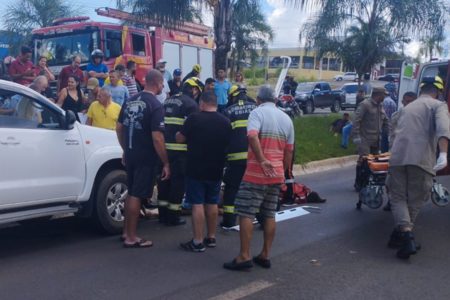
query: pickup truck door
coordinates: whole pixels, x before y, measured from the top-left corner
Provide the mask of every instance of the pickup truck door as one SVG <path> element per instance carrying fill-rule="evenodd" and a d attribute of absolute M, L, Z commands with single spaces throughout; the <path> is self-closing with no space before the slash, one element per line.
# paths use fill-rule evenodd
<path fill-rule="evenodd" d="M 330 106 L 333 104 L 333 100 L 334 100 L 331 94 L 331 89 L 329 85 L 327 84 L 321 84 L 321 101 L 323 106 Z"/>
<path fill-rule="evenodd" d="M 76 200 L 84 185 L 85 173 L 85 167 L 82 141 L 76 125 L 72 130 L 64 130 L 64 114 L 59 110 L 42 99 L 15 93 L 0 89 L 0 102 L 9 102 L 9 108 L 4 104 L 0 114 L 0 209 L 35 204 L 45 204 L 56 202 Z"/>

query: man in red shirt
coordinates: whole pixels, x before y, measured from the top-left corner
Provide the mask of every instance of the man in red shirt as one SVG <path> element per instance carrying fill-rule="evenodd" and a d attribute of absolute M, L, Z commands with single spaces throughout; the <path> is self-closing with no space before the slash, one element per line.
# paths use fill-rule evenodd
<path fill-rule="evenodd" d="M 35 77 L 35 67 L 31 61 L 32 54 L 32 50 L 27 46 L 21 46 L 21 55 L 17 57 L 17 59 L 13 62 L 11 64 L 9 68 L 9 74 L 12 80 L 17 83 L 27 86 L 31 84 Z"/>
<path fill-rule="evenodd" d="M 58 91 L 68 86 L 68 80 L 69 76 L 73 76 L 74 75 L 78 78 L 79 78 L 80 82 L 83 82 L 83 72 L 80 68 L 81 61 L 81 57 L 78 55 L 76 55 L 72 57 L 72 61 L 71 65 L 64 67 L 61 71 L 59 76 L 58 87 Z"/>

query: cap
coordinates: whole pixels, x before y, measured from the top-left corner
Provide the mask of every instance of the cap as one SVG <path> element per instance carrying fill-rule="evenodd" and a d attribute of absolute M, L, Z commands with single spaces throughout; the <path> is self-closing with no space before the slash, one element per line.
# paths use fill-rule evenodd
<path fill-rule="evenodd" d="M 181 76 L 182 74 L 182 73 L 181 69 L 178 68 L 174 70 L 173 73 L 174 76 Z"/>
<path fill-rule="evenodd" d="M 201 73 L 201 66 L 199 64 L 195 64 L 193 67 L 193 70 L 199 73 L 200 71 Z"/>
<path fill-rule="evenodd" d="M 168 62 L 164 59 L 162 58 L 157 61 L 158 65 L 160 63 L 166 63 Z"/>
<path fill-rule="evenodd" d="M 87 85 L 87 89 L 93 89 L 99 86 L 99 82 L 97 78 L 92 77 L 88 79 Z"/>
<path fill-rule="evenodd" d="M 372 91 L 372 94 L 379 93 L 386 94 L 384 95 L 389 95 L 389 93 L 387 92 L 385 88 L 381 87 L 374 87 Z"/>

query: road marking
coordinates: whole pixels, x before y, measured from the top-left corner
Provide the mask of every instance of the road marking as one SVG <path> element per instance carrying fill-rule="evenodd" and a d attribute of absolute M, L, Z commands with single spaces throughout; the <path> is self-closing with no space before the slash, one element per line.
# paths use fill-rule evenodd
<path fill-rule="evenodd" d="M 274 285 L 275 284 L 264 280 L 259 280 L 250 283 L 246 285 L 240 287 L 229 291 L 223 294 L 210 298 L 208 299 L 211 300 L 234 300 L 241 299 L 248 296 L 253 294 L 270 287 Z"/>

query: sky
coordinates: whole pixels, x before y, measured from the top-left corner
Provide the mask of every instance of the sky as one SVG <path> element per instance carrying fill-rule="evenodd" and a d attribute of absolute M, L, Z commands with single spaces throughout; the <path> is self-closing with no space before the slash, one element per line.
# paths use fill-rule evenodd
<path fill-rule="evenodd" d="M 272 27 L 275 33 L 275 36 L 270 48 L 284 48 L 301 47 L 298 38 L 301 26 L 309 17 L 311 13 L 302 11 L 298 8 L 284 5 L 284 0 L 261 0 L 262 9 L 267 19 L 267 21 Z M 114 20 L 109 18 L 97 16 L 94 10 L 99 7 L 115 7 L 116 0 L 71 0 L 72 3 L 81 7 L 86 11 L 86 15 L 97 21 L 114 22 Z M 414 56 L 420 45 L 416 42 L 406 47 L 407 54 Z M 0 9 L 0 15 L 3 15 L 5 7 L 9 4 L 19 0 L 2 0 L 2 5 Z M 204 20 L 205 24 L 211 26 L 212 24 L 212 19 L 211 15 L 205 15 Z M 447 0 L 450 4 L 450 0 Z"/>

